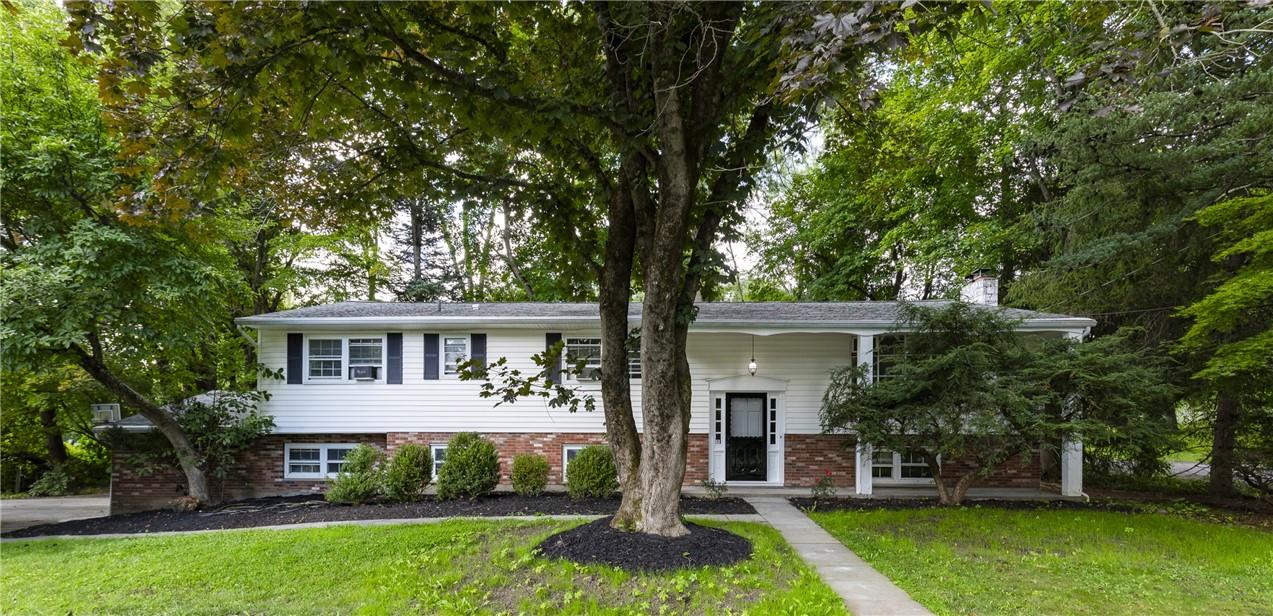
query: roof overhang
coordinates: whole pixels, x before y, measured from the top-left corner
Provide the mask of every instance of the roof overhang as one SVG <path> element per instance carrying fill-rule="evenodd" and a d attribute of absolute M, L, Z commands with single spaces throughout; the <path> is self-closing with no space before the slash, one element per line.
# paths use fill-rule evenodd
<path fill-rule="evenodd" d="M 600 328 L 600 320 L 596 317 L 558 317 L 547 319 L 540 317 L 459 317 L 423 316 L 419 317 L 318 317 L 272 318 L 243 317 L 235 320 L 240 325 L 261 329 L 297 329 L 328 331 L 373 328 L 384 329 L 417 329 L 433 327 L 447 329 L 477 326 L 488 328 L 552 328 L 573 329 Z M 701 333 L 740 333 L 763 336 L 796 333 L 841 333 L 867 335 L 890 331 L 905 331 L 892 321 L 881 320 L 831 321 L 740 321 L 709 320 L 692 322 L 690 330 Z M 1016 326 L 1019 331 L 1055 331 L 1082 332 L 1097 324 L 1094 320 L 1081 317 L 1029 319 Z M 640 323 L 640 318 L 629 318 L 630 325 L 635 326 Z"/>

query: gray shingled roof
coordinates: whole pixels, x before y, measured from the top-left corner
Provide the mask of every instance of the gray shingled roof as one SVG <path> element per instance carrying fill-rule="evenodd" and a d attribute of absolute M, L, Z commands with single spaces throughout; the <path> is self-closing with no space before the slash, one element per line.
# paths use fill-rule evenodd
<path fill-rule="evenodd" d="M 451 321 L 475 320 L 579 321 L 599 319 L 598 306 L 593 303 L 512 302 L 494 303 L 420 303 L 348 301 L 282 311 L 238 319 L 244 325 L 268 325 L 273 322 L 313 319 L 435 319 Z M 698 304 L 699 311 L 695 322 L 699 324 L 720 323 L 800 323 L 893 322 L 898 319 L 901 303 L 891 301 L 865 302 L 718 302 Z M 1026 320 L 1078 319 L 1066 315 L 1003 307 L 993 307 L 1008 316 Z M 949 304 L 949 299 L 915 302 L 925 306 L 939 307 Z M 633 303 L 629 315 L 639 319 L 641 306 Z"/>
<path fill-rule="evenodd" d="M 97 425 L 92 429 L 99 431 L 114 428 L 119 428 L 129 431 L 147 430 L 153 428 L 153 423 L 148 419 L 140 414 L 133 414 L 122 418 L 115 422 L 108 422 Z M 179 414 L 184 404 L 193 401 L 211 405 L 218 397 L 236 395 L 232 393 L 219 390 L 213 390 L 198 394 L 187 399 L 180 404 L 168 404 L 163 407 L 175 414 Z"/>

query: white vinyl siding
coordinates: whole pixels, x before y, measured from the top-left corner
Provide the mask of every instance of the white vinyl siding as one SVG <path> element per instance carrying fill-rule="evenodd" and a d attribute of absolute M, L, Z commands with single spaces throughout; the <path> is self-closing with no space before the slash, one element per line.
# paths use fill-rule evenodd
<path fill-rule="evenodd" d="M 640 380 L 642 374 L 640 353 L 640 349 L 634 349 L 629 351 L 628 356 L 629 360 L 628 364 L 629 376 L 630 380 Z"/>
<path fill-rule="evenodd" d="M 353 444 L 333 444 L 287 443 L 284 448 L 284 479 L 326 479 L 336 476 L 343 467 L 345 456 L 357 445 Z"/>
<path fill-rule="evenodd" d="M 258 387 L 271 395 L 262 407 L 275 418 L 275 433 L 348 434 L 399 432 L 449 433 L 471 431 L 491 433 L 570 432 L 601 434 L 605 428 L 599 382 L 578 381 L 579 395 L 593 395 L 597 408 L 593 413 L 552 407 L 543 398 L 531 397 L 495 406 L 496 399 L 480 397 L 482 381 L 464 381 L 454 377 L 424 380 L 424 332 L 439 333 L 439 348 L 446 337 L 466 337 L 474 327 L 466 325 L 462 331 L 439 331 L 435 328 L 407 329 L 403 336 L 403 384 L 389 386 L 381 380 L 361 383 L 344 379 L 308 379 L 304 385 L 289 385 L 285 381 L 262 378 Z M 853 336 L 847 334 L 788 333 L 755 337 L 755 354 L 759 376 L 787 381 L 782 410 L 786 433 L 820 434 L 819 409 L 831 368 L 850 362 Z M 750 336 L 744 333 L 689 333 L 688 352 L 693 387 L 690 431 L 704 436 L 709 430 L 709 380 L 745 375 L 752 350 Z M 530 357 L 544 352 L 545 331 L 561 331 L 554 327 L 533 328 L 488 328 L 488 359 L 508 358 L 508 367 L 533 375 L 540 370 Z M 260 362 L 272 370 L 286 366 L 286 329 L 267 329 L 260 332 Z M 384 333 L 368 329 L 305 333 L 313 339 L 383 338 Z M 636 423 L 640 427 L 641 382 L 633 381 L 631 390 Z M 563 333 L 563 338 L 596 338 L 595 328 Z"/>

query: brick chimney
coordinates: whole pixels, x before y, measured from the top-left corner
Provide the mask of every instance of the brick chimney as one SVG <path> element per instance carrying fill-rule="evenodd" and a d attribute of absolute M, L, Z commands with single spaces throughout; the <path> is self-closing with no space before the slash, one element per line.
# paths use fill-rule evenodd
<path fill-rule="evenodd" d="M 998 305 L 998 281 L 995 271 L 988 269 L 978 269 L 966 276 L 966 284 L 961 288 L 960 300 L 967 303 L 993 306 Z"/>

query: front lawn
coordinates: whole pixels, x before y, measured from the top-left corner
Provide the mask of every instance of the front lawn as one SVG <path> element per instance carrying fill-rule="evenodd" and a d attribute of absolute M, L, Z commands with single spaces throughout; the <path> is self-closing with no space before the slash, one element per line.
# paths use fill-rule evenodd
<path fill-rule="evenodd" d="M 0 613 L 163 613 L 168 614 L 405 613 L 742 613 L 844 614 L 841 600 L 800 560 L 771 528 L 757 524 L 700 522 L 739 533 L 754 542 L 753 558 L 737 565 L 660 574 L 634 574 L 603 566 L 582 566 L 534 557 L 530 551 L 542 538 L 581 522 L 456 521 L 434 524 L 276 531 L 237 531 L 186 536 L 17 542 L 2 545 Z"/>
<path fill-rule="evenodd" d="M 941 614 L 1273 614 L 1273 533 L 1164 515 L 1065 510 L 1018 511 L 971 507 L 950 509 L 839 511 L 810 514 L 813 519 L 928 608 Z"/>

